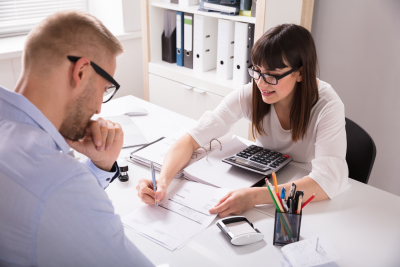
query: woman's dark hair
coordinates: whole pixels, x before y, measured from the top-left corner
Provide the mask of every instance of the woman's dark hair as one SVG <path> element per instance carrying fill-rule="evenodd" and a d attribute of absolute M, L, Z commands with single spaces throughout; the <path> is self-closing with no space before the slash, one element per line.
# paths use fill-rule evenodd
<path fill-rule="evenodd" d="M 293 24 L 282 24 L 268 30 L 254 45 L 251 54 L 251 59 L 253 64 L 271 70 L 279 69 L 289 67 L 299 70 L 301 67 L 302 77 L 302 81 L 297 83 L 290 113 L 290 127 L 292 135 L 292 140 L 296 142 L 305 137 L 310 120 L 311 110 L 318 100 L 319 96 L 316 78 L 317 70 L 317 56 L 314 41 L 309 31 L 301 26 Z M 270 104 L 265 103 L 255 81 L 253 79 L 252 104 L 253 108 L 252 119 L 252 132 L 254 139 L 257 134 L 266 134 L 263 128 L 263 119 L 270 111 Z"/>

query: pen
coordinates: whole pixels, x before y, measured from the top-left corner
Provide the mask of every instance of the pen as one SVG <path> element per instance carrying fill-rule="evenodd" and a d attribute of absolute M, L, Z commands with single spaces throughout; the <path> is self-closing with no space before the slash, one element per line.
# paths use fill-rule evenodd
<path fill-rule="evenodd" d="M 284 208 L 287 213 L 289 210 L 286 202 L 283 198 L 282 200 L 283 208 Z"/>
<path fill-rule="evenodd" d="M 292 183 L 289 194 L 290 195 L 288 196 L 293 198 L 296 190 L 296 185 L 293 183 Z"/>
<path fill-rule="evenodd" d="M 307 204 L 313 200 L 317 193 L 314 193 L 303 205 L 302 203 L 301 209 L 303 209 Z"/>
<path fill-rule="evenodd" d="M 286 191 L 285 187 L 282 187 L 281 192 L 281 199 L 284 200 L 285 199 Z"/>
<path fill-rule="evenodd" d="M 152 177 L 153 187 L 154 192 L 156 193 L 157 189 L 156 185 L 155 172 L 153 163 L 151 161 L 150 168 Z M 158 203 L 156 200 L 155 203 L 156 207 L 158 207 Z"/>

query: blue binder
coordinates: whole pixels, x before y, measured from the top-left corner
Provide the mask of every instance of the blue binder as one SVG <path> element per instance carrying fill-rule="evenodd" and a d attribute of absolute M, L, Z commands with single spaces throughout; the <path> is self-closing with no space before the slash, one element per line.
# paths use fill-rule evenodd
<path fill-rule="evenodd" d="M 184 29 L 183 31 L 184 25 L 184 16 L 183 12 L 177 11 L 176 14 L 176 61 L 178 66 L 184 66 L 183 59 L 184 61 Z"/>

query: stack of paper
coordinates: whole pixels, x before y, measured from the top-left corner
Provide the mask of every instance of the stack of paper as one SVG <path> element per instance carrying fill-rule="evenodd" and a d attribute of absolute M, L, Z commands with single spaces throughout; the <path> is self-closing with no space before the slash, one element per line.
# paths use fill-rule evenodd
<path fill-rule="evenodd" d="M 147 205 L 142 207 L 123 218 L 122 221 L 125 227 L 134 231 L 140 234 L 162 246 L 172 251 L 182 247 L 196 235 L 208 227 L 215 218 L 217 214 L 211 214 L 207 211 L 217 204 L 218 200 L 228 193 L 228 189 L 213 188 L 205 185 L 179 179 L 174 181 L 176 186 L 169 191 L 164 199 L 160 202 L 158 208 L 154 205 Z"/>
<path fill-rule="evenodd" d="M 236 136 L 228 142 L 222 145 L 222 150 L 216 149 L 212 152 L 208 154 L 208 156 L 189 166 L 184 169 L 183 174 L 184 178 L 193 181 L 209 185 L 216 187 L 237 189 L 251 186 L 260 180 L 263 176 L 263 175 L 221 162 L 223 158 L 231 156 L 239 152 L 248 147 L 245 143 L 241 142 Z"/>
<path fill-rule="evenodd" d="M 282 264 L 285 266 L 299 267 L 316 266 L 339 266 L 334 262 L 341 258 L 325 234 L 322 234 L 321 236 L 304 240 L 287 245 L 282 248 L 282 252 L 287 262 Z"/>

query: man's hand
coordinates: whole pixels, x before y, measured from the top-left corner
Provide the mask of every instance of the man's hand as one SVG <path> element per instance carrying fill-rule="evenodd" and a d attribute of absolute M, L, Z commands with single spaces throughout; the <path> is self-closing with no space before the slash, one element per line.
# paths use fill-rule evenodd
<path fill-rule="evenodd" d="M 251 209 L 255 204 L 255 196 L 254 192 L 252 192 L 251 188 L 243 188 L 230 192 L 219 201 L 216 206 L 208 211 L 212 214 L 218 213 L 219 217 L 223 218 L 231 214 L 238 215 L 245 211 Z"/>
<path fill-rule="evenodd" d="M 90 158 L 95 165 L 99 168 L 106 171 L 110 171 L 114 163 L 118 157 L 122 148 L 124 135 L 120 125 L 109 120 L 105 120 L 99 117 L 96 121 L 91 121 L 86 131 L 86 135 L 81 141 L 73 141 L 66 139 L 67 143 L 78 152 Z"/>
<path fill-rule="evenodd" d="M 153 187 L 152 181 L 144 179 L 140 179 L 136 188 L 138 192 L 138 195 L 142 202 L 146 203 L 147 204 L 155 204 L 155 200 L 159 203 L 166 195 L 167 190 L 168 186 L 164 181 L 160 179 L 156 181 L 157 191 L 156 193 L 154 192 Z"/>

